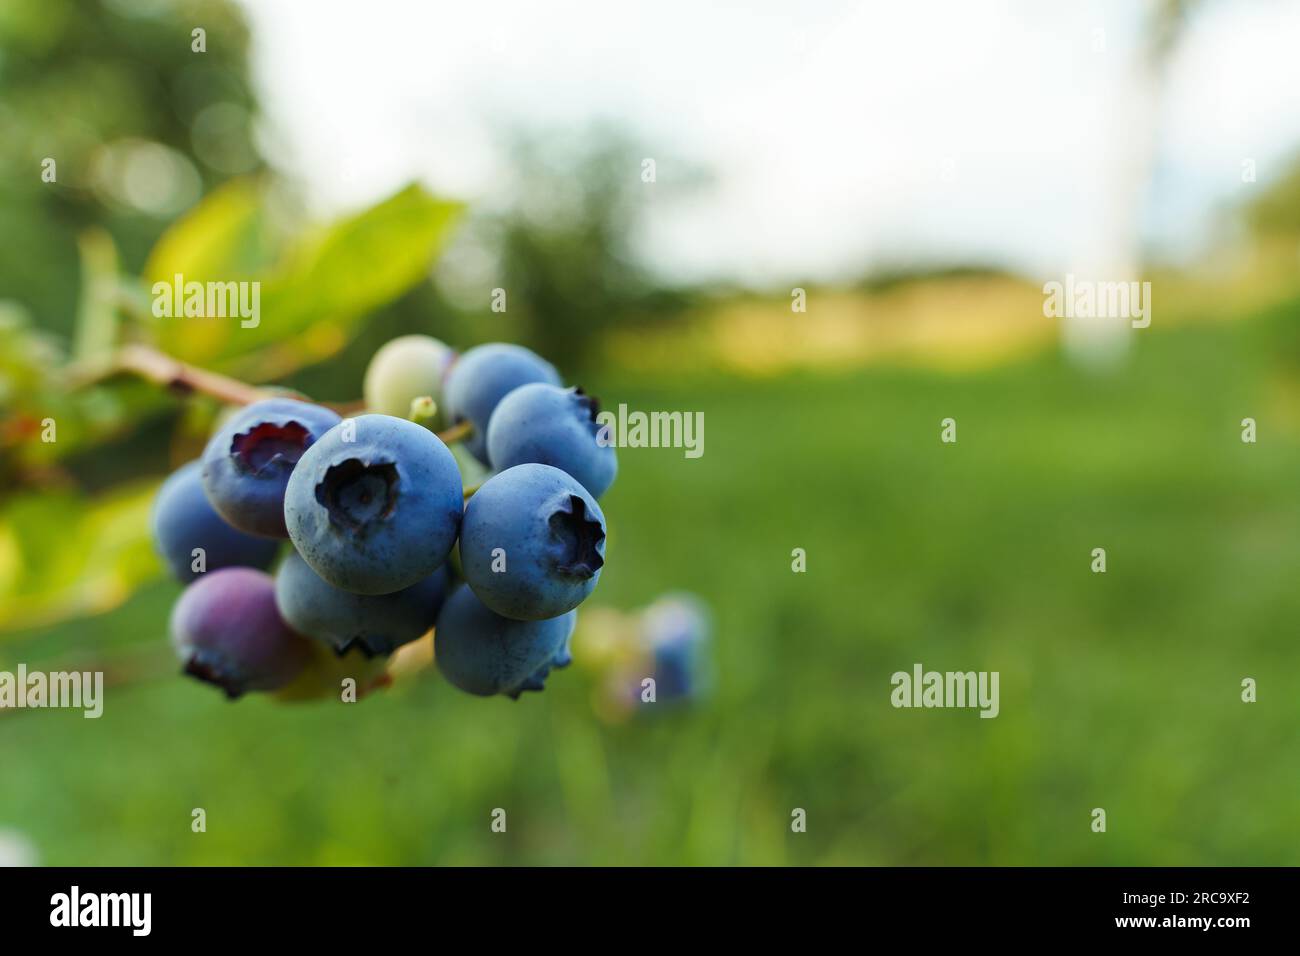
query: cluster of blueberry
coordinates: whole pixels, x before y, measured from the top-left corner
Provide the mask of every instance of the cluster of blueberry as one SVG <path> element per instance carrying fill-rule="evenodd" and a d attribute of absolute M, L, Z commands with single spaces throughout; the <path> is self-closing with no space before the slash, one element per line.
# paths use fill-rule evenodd
<path fill-rule="evenodd" d="M 180 468 L 163 484 L 154 507 L 153 528 L 159 551 L 175 575 L 188 584 L 171 614 L 172 640 L 188 674 L 221 687 L 232 698 L 251 690 L 283 692 L 313 668 L 313 656 L 328 648 L 335 656 L 380 661 L 435 628 L 437 666 L 453 685 L 478 696 L 540 690 L 551 668 L 567 665 L 577 606 L 593 591 L 605 560 L 606 521 L 596 499 L 611 485 L 617 470 L 615 450 L 601 438 L 596 402 L 578 389 L 562 387 L 555 368 L 527 349 L 511 344 L 481 345 L 460 355 L 428 336 L 402 336 L 377 352 L 366 373 L 366 414 L 344 419 L 328 408 L 287 397 L 262 400 L 238 410 L 211 438 L 201 458 Z M 465 442 L 459 458 L 429 426 L 408 419 L 414 408 L 431 409 Z M 476 488 L 463 487 L 462 467 L 471 468 L 471 456 L 493 472 Z M 285 537 L 293 546 L 270 575 Z"/>

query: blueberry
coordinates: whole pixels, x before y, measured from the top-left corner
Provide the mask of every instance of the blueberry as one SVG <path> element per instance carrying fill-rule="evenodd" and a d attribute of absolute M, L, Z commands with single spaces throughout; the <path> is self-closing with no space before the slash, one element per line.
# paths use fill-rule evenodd
<path fill-rule="evenodd" d="M 543 690 L 545 679 L 552 667 L 564 667 L 570 662 L 568 642 L 576 620 L 576 610 L 545 620 L 520 621 L 502 617 L 485 606 L 468 587 L 461 585 L 450 595 L 439 616 L 435 633 L 435 658 L 439 669 L 454 686 L 471 694 L 486 696 L 501 693 L 516 699 L 523 690 Z"/>
<path fill-rule="evenodd" d="M 658 600 L 643 612 L 641 626 L 643 638 L 652 656 L 657 699 L 661 702 L 687 699 L 697 696 L 708 688 L 710 678 L 707 652 L 711 628 L 708 612 L 702 602 L 689 594 L 672 594 Z"/>
<path fill-rule="evenodd" d="M 186 674 L 219 687 L 232 699 L 248 691 L 272 691 L 290 684 L 306 666 L 312 653 L 310 641 L 289 629 L 276 610 L 274 580 L 264 572 L 246 568 L 226 568 L 204 574 L 186 588 L 173 608 L 170 625 L 172 644 L 183 663 Z"/>
<path fill-rule="evenodd" d="M 559 468 L 577 479 L 593 497 L 599 498 L 610 486 L 617 472 L 616 452 L 612 445 L 598 443 L 597 436 L 603 430 L 596 420 L 599 409 L 597 401 L 576 388 L 567 389 L 541 382 L 527 384 L 515 389 L 503 398 L 492 415 L 487 432 L 488 457 L 493 467 L 502 470 L 524 463 L 541 463 Z"/>
<path fill-rule="evenodd" d="M 460 556 L 464 579 L 481 601 L 498 614 L 523 621 L 552 618 L 578 606 L 594 589 L 604 563 L 605 525 L 603 514 L 592 496 L 570 475 L 549 465 L 525 464 L 506 469 L 487 480 L 467 502 L 461 533 Z"/>
<path fill-rule="evenodd" d="M 441 440 L 425 428 L 405 420 L 385 415 L 363 415 L 332 428 L 303 455 L 288 484 L 284 509 L 289 535 L 302 558 L 321 577 L 335 587 L 365 595 L 391 594 L 416 584 L 442 565 L 455 542 L 463 511 L 463 488 L 454 457 Z"/>
<path fill-rule="evenodd" d="M 486 439 L 490 419 L 500 400 L 517 387 L 534 382 L 543 382 L 558 385 L 561 380 L 555 368 L 530 350 L 513 344 L 493 343 L 471 348 L 456 360 L 447 374 L 444 391 L 444 411 L 451 422 L 469 421 L 474 427 L 474 432 L 466 442 L 466 446 L 484 464 L 488 463 Z"/>
<path fill-rule="evenodd" d="M 441 405 L 443 379 L 456 353 L 441 340 L 425 335 L 413 334 L 398 337 L 385 344 L 373 356 L 365 372 L 363 392 L 366 405 L 369 411 L 403 418 L 408 417 L 412 400 L 428 395 Z"/>
<path fill-rule="evenodd" d="M 447 572 L 441 568 L 406 589 L 385 595 L 362 595 L 336 588 L 317 575 L 298 554 L 293 553 L 281 564 L 276 576 L 276 603 L 285 621 L 298 632 L 328 644 L 340 657 L 356 646 L 366 657 L 389 656 L 397 647 L 420 638 L 433 627 L 447 590 Z"/>
<path fill-rule="evenodd" d="M 205 571 L 238 566 L 264 569 L 270 566 L 278 550 L 277 541 L 245 534 L 226 523 L 210 504 L 203 490 L 200 463 L 195 461 L 182 466 L 162 483 L 154 502 L 151 522 L 156 549 L 176 578 L 187 584 L 202 573 L 194 570 L 194 549 L 202 549 Z"/>
<path fill-rule="evenodd" d="M 304 452 L 322 435 L 340 421 L 340 417 L 329 409 L 292 399 L 276 398 L 254 403 L 233 416 L 210 440 L 202 456 L 203 486 L 208 499 L 222 518 L 239 530 L 265 537 L 283 538 L 287 534 L 284 517 L 284 496 L 289 477 Z"/>

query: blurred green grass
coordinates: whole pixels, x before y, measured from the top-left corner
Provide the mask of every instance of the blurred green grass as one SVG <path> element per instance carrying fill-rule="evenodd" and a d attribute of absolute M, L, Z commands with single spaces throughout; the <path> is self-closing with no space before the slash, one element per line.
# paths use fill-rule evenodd
<path fill-rule="evenodd" d="M 717 625 L 717 690 L 705 704 L 609 727 L 592 716 L 593 681 L 576 668 L 552 675 L 547 691 L 515 702 L 464 697 L 434 675 L 354 705 L 280 706 L 254 698 L 235 704 L 179 678 L 111 692 L 100 721 L 58 711 L 0 716 L 0 826 L 24 830 L 48 864 L 1285 864 L 1300 863 L 1294 797 L 1300 773 L 1300 650 L 1297 646 L 1300 436 L 1294 302 L 1253 320 L 1138 333 L 1134 358 L 1116 374 L 1089 375 L 1052 356 L 969 375 L 880 366 L 838 376 L 798 372 L 763 380 L 691 373 L 672 381 L 610 372 L 590 388 L 610 405 L 705 412 L 705 456 L 692 461 L 669 449 L 624 449 L 619 480 L 603 503 L 610 523 L 609 563 L 593 602 L 630 608 L 671 589 L 690 589 L 711 602 Z M 174 585 L 155 585 L 112 614 L 23 635 L 5 645 L 2 667 L 48 660 L 70 647 L 162 641 Z M 892 709 L 889 676 L 918 662 L 937 670 L 999 670 L 1002 713 L 991 721 L 966 711 Z M 1259 444 L 1240 442 L 1241 418 L 1259 420 Z M 958 444 L 940 444 L 939 421 L 957 419 Z M 1092 548 L 1107 548 L 1108 573 L 1090 573 Z M 1259 703 L 1241 703 L 1240 681 L 1259 681 Z M 1108 833 L 1090 832 L 1092 807 L 1107 809 Z M 791 573 L 792 548 L 807 549 L 807 573 Z M 789 832 L 794 807 L 807 810 L 807 833 Z M 190 832 L 193 807 L 207 810 L 207 833 Z M 488 827 L 495 807 L 508 811 L 505 835 Z"/>

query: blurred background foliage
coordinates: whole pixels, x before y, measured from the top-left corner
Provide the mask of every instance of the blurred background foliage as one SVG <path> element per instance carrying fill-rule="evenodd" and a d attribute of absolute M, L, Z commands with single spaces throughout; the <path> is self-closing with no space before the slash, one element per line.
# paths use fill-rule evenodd
<path fill-rule="evenodd" d="M 0 825 L 27 833 L 45 863 L 122 863 L 1295 863 L 1300 655 L 1293 638 L 1300 449 L 1300 165 L 1226 214 L 1234 249 L 1191 270 L 1148 267 L 1160 293 L 1159 321 L 1121 366 L 1098 375 L 1063 358 L 1036 284 L 982 263 L 875 268 L 838 288 L 808 286 L 809 312 L 791 316 L 789 291 L 684 286 L 653 274 L 638 252 L 640 148 L 621 130 L 515 131 L 499 203 L 474 210 L 415 185 L 329 223 L 310 220 L 291 171 L 276 169 L 259 137 L 242 16 L 227 2 L 6 0 L 0 13 L 0 415 L 0 667 L 104 667 L 116 683 L 100 722 L 61 712 L 0 713 Z M 706 456 L 627 450 L 609 502 L 612 559 L 594 603 L 630 609 L 683 586 L 707 598 L 718 619 L 717 693 L 705 706 L 607 724 L 597 673 L 556 674 L 546 693 L 517 704 L 469 699 L 429 676 L 351 707 L 225 701 L 173 675 L 165 657 L 166 615 L 178 588 L 163 579 L 147 537 L 147 508 L 160 478 L 201 448 L 220 405 L 113 372 L 118 346 L 142 343 L 218 371 L 340 403 L 356 400 L 365 363 L 387 339 L 423 331 L 462 347 L 500 338 L 528 343 L 609 402 L 706 413 Z M 887 674 L 913 664 L 1002 671 L 1002 717 L 892 711 Z M 148 286 L 179 272 L 188 278 L 261 281 L 262 326 L 153 317 Z M 199 58 L 189 48 L 194 23 L 223 38 Z M 1111 834 L 1093 838 L 1086 814 L 1100 804 L 1111 814 Z M 959 414 L 960 444 L 939 446 L 938 421 Z M 499 805 L 511 812 L 509 836 L 491 836 L 487 814 Z M 1239 679 L 1260 676 L 1261 703 L 1239 704 Z M 1110 547 L 1109 574 L 1086 573 L 1092 547 Z M 1238 441 L 1241 418 L 1260 419 L 1259 445 Z M 790 808 L 808 809 L 808 834 L 789 833 Z M 209 834 L 189 832 L 194 806 L 209 809 Z M 791 548 L 808 549 L 808 574 L 789 573 Z M 508 312 L 490 310 L 495 287 L 508 292 Z M 41 181 L 44 158 L 57 159 L 57 182 Z M 45 420 L 57 422 L 57 442 L 40 441 Z"/>
<path fill-rule="evenodd" d="M 32 309 L 43 327 L 71 336 L 78 303 L 78 235 L 94 226 L 110 231 L 126 272 L 137 274 L 166 223 L 199 200 L 204 193 L 230 176 L 257 172 L 264 164 L 253 141 L 254 96 L 248 82 L 247 29 L 238 11 L 230 4 L 203 2 L 79 2 L 75 0 L 9 0 L 0 9 L 0 125 L 6 146 L 0 153 L 0 202 L 7 255 L 0 259 L 0 288 Z M 187 38 L 197 22 L 222 41 L 196 57 Z M 57 160 L 58 182 L 46 183 L 34 174 L 48 156 Z"/>

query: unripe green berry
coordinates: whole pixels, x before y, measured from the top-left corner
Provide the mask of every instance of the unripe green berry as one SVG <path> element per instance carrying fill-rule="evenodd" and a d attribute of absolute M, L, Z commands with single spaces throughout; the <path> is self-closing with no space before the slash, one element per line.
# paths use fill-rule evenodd
<path fill-rule="evenodd" d="M 385 344 L 373 356 L 365 373 L 363 391 L 366 407 L 373 412 L 404 418 L 410 415 L 413 400 L 426 396 L 441 404 L 443 375 L 455 357 L 455 352 L 441 340 L 425 335 L 413 334 L 398 337 Z"/>

